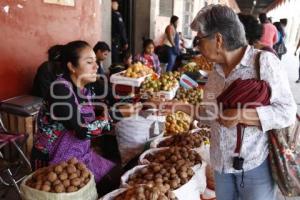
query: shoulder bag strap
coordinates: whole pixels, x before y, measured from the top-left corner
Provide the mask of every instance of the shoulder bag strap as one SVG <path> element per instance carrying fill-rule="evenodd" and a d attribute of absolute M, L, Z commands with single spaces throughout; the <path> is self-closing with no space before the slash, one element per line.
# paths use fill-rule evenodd
<path fill-rule="evenodd" d="M 236 147 L 234 152 L 237 154 L 240 154 L 241 149 L 243 140 L 243 133 L 245 128 L 246 127 L 241 124 L 238 124 L 237 127 L 237 138 Z M 255 61 L 254 63 L 257 75 L 257 79 L 260 80 L 261 80 L 260 69 L 260 59 L 262 51 L 259 51 L 256 55 Z"/>
<path fill-rule="evenodd" d="M 261 71 L 260 67 L 261 68 L 260 64 L 260 60 L 262 51 L 259 51 L 256 56 L 255 61 L 255 67 L 257 75 L 257 79 L 260 80 L 261 80 L 261 76 L 260 69 Z"/>

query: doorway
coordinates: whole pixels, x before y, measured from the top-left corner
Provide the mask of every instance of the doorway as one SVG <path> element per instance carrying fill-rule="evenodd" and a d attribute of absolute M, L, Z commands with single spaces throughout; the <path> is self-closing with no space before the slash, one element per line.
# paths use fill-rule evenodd
<path fill-rule="evenodd" d="M 121 14 L 123 18 L 124 24 L 125 22 L 126 33 L 127 35 L 129 48 L 132 53 L 134 51 L 133 46 L 134 48 L 134 42 L 133 44 L 134 38 L 134 33 L 133 29 L 134 25 L 134 11 L 133 13 L 134 7 L 134 0 L 119 0 L 119 11 Z"/>

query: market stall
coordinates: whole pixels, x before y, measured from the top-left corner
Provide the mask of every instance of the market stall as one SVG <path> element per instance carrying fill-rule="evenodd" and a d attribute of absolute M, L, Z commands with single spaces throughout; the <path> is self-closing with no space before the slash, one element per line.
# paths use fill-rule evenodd
<path fill-rule="evenodd" d="M 114 126 L 114 133 L 109 133 L 116 137 L 123 167 L 134 159 L 139 161 L 126 171 L 121 178 L 120 188 L 100 198 L 104 200 L 130 199 L 134 196 L 139 196 L 143 199 L 159 199 L 182 200 L 187 198 L 191 200 L 210 199 L 214 198 L 212 177 L 209 168 L 209 146 L 210 130 L 208 126 L 204 126 L 194 121 L 191 115 L 180 110 L 172 110 L 173 105 L 180 104 L 194 106 L 201 102 L 203 97 L 203 85 L 210 69 L 207 64 L 203 65 L 203 60 L 199 62 L 191 62 L 181 67 L 179 71 L 163 73 L 160 77 L 140 63 L 132 65 L 126 70 L 110 77 L 110 82 L 118 88 L 115 92 L 121 96 L 130 94 L 135 102 L 145 102 L 159 107 L 150 109 L 145 105 L 140 112 L 136 112 L 118 121 Z M 80 199 L 84 196 L 88 199 L 96 199 L 96 185 L 92 174 L 79 162 L 75 158 L 71 160 L 36 171 L 24 181 L 21 187 L 23 199 L 29 199 L 34 195 L 47 199 L 73 198 L 73 200 Z M 159 109 L 160 102 L 166 104 L 165 109 Z M 134 88 L 129 92 L 125 90 L 129 88 Z"/>

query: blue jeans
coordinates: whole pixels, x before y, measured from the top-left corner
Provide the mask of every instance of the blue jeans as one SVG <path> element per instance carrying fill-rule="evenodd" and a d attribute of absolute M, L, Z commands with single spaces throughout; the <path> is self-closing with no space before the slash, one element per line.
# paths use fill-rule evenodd
<path fill-rule="evenodd" d="M 267 158 L 260 166 L 251 170 L 245 172 L 243 180 L 244 182 L 244 188 L 241 187 L 242 175 L 241 173 L 232 174 L 228 173 L 220 173 L 215 171 L 216 195 L 218 200 L 276 200 L 276 188 L 269 167 L 269 163 Z"/>
<path fill-rule="evenodd" d="M 166 71 L 172 71 L 176 61 L 177 55 L 178 55 L 175 49 L 175 47 L 168 47 L 168 63 L 166 69 Z"/>

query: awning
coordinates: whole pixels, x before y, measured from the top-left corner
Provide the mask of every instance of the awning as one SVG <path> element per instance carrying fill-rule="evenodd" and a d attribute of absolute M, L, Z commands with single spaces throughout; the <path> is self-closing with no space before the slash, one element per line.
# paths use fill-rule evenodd
<path fill-rule="evenodd" d="M 288 0 L 275 0 L 273 3 L 268 6 L 265 10 L 265 12 L 268 12 L 274 9 L 282 4 L 283 4 Z"/>
<path fill-rule="evenodd" d="M 236 0 L 236 1 L 240 8 L 241 12 L 251 14 L 255 14 L 253 15 L 259 14 L 259 13 L 268 11 L 279 5 L 285 1 L 286 0 Z"/>

